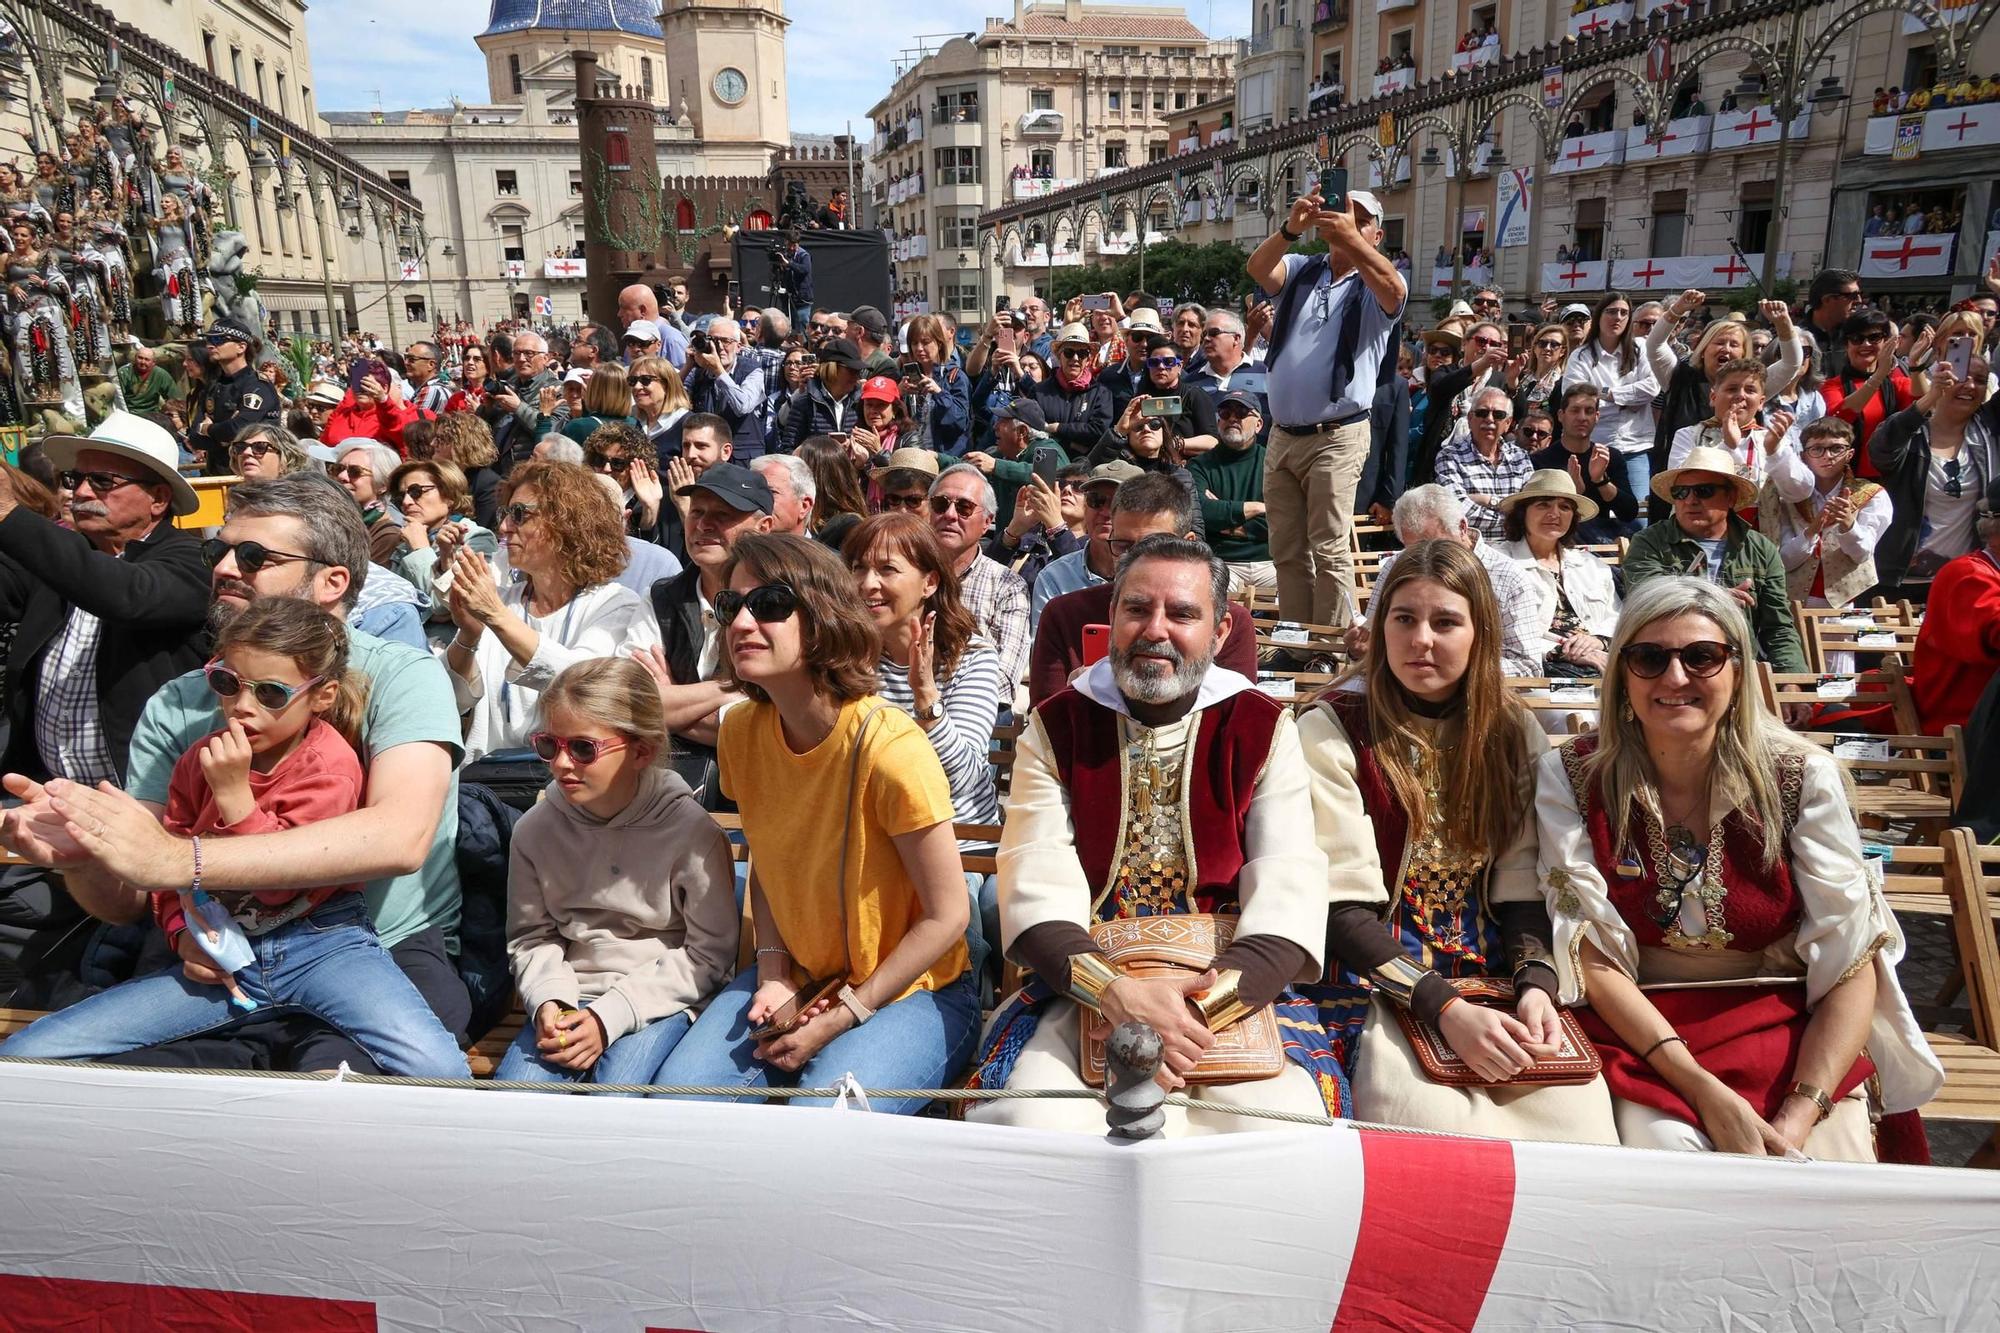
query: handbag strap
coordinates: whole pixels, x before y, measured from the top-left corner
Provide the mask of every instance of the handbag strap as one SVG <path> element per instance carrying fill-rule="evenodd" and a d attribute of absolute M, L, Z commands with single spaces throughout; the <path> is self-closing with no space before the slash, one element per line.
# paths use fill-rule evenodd
<path fill-rule="evenodd" d="M 866 738 L 874 721 L 890 705 L 885 701 L 879 701 L 863 718 L 857 730 L 850 765 L 850 776 L 844 815 L 837 887 L 836 904 L 840 919 L 843 944 L 846 939 L 845 893 L 847 865 L 858 784 L 858 772 Z"/>

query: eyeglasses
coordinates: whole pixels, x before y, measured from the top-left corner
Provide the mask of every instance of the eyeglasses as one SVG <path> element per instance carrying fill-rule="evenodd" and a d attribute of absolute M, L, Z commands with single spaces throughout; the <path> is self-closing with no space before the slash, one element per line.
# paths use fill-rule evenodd
<path fill-rule="evenodd" d="M 1496 298 L 1476 298 L 1470 303 L 1476 308 L 1500 308 L 1502 302 Z"/>
<path fill-rule="evenodd" d="M 1684 826 L 1676 825 L 1669 831 L 1671 840 L 1667 847 L 1666 873 L 1661 877 L 1661 890 L 1647 909 L 1648 915 L 1662 931 L 1671 928 L 1679 915 L 1683 896 L 1701 875 L 1706 867 L 1707 849 L 1696 843 L 1693 833 Z"/>
<path fill-rule="evenodd" d="M 259 461 L 275 449 L 275 444 L 262 440 L 233 444 L 229 451 L 232 458 L 248 458 L 254 461 Z"/>
<path fill-rule="evenodd" d="M 328 475 L 337 479 L 356 481 L 373 475 L 372 469 L 362 465 L 351 465 L 327 464 Z"/>
<path fill-rule="evenodd" d="M 1658 321 L 1657 317 L 1648 317 L 1634 321 L 1634 328 L 1638 331 L 1645 331 L 1649 330 L 1656 325 Z"/>
<path fill-rule="evenodd" d="M 272 713 L 282 712 L 300 695 L 325 682 L 326 676 L 317 676 L 299 685 L 289 685 L 273 681 L 255 681 L 247 679 L 217 659 L 205 665 L 204 674 L 210 690 L 220 699 L 234 699 L 247 687 L 258 705 Z"/>
<path fill-rule="evenodd" d="M 518 528 L 524 525 L 528 520 L 539 512 L 540 506 L 515 501 L 499 510 L 499 517 L 501 521 Z"/>
<path fill-rule="evenodd" d="M 238 568 L 244 575 L 254 575 L 267 564 L 297 562 L 323 563 L 308 555 L 279 551 L 265 546 L 261 543 L 248 540 L 231 543 L 217 537 L 206 539 L 202 544 L 202 551 L 211 568 L 219 566 L 224 556 L 233 553 Z"/>
<path fill-rule="evenodd" d="M 1544 351 L 1561 351 L 1565 349 L 1566 345 L 1565 341 L 1560 339 L 1546 339 L 1536 342 L 1537 349 Z"/>
<path fill-rule="evenodd" d="M 1670 488 L 1670 495 L 1674 501 L 1683 501 L 1691 498 L 1706 501 L 1714 498 L 1719 494 L 1732 491 L 1732 487 L 1718 483 L 1703 483 L 1683 486 L 1678 485 Z"/>
<path fill-rule="evenodd" d="M 441 489 L 436 484 L 410 483 L 391 497 L 399 508 L 411 502 L 420 502 L 426 495 L 437 492 Z"/>
<path fill-rule="evenodd" d="M 728 625 L 735 620 L 740 611 L 747 608 L 755 621 L 762 624 L 780 623 L 793 615 L 798 605 L 797 594 L 790 585 L 781 582 L 758 586 L 746 592 L 724 590 L 718 594 L 713 604 L 715 620 L 719 625 Z"/>
<path fill-rule="evenodd" d="M 437 363 L 436 358 L 427 356 L 412 354 L 407 354 L 405 358 L 406 363 L 417 363 L 419 362 L 433 364 Z"/>
<path fill-rule="evenodd" d="M 1155 357 L 1146 359 L 1145 364 L 1149 369 L 1164 370 L 1178 367 L 1181 363 L 1179 357 Z"/>
<path fill-rule="evenodd" d="M 1809 457 L 1816 457 L 1828 459 L 1845 456 L 1853 452 L 1852 447 L 1842 444 L 1812 444 L 1804 447 L 1803 454 Z"/>
<path fill-rule="evenodd" d="M 513 359 L 518 360 L 544 355 L 541 349 L 515 348 L 512 353 Z"/>
<path fill-rule="evenodd" d="M 982 508 L 978 501 L 964 497 L 955 498 L 941 495 L 929 496 L 929 509 L 934 516 L 942 516 L 954 510 L 961 519 L 969 519 Z"/>
<path fill-rule="evenodd" d="M 204 337 L 205 344 L 210 347 L 218 347 L 230 343 L 242 343 L 242 339 L 234 335 L 226 334 L 209 334 Z"/>
<path fill-rule="evenodd" d="M 631 457 L 612 456 L 601 452 L 593 451 L 586 455 L 585 463 L 592 471 L 608 471 L 614 473 L 628 472 L 634 461 Z"/>
<path fill-rule="evenodd" d="M 1838 291 L 1830 294 L 1830 299 L 1846 302 L 1855 302 L 1862 299 L 1862 292 L 1858 289 Z"/>
<path fill-rule="evenodd" d="M 628 748 L 629 742 L 622 738 L 600 739 L 584 737 L 566 737 L 548 732 L 535 732 L 529 738 L 530 746 L 537 757 L 546 762 L 553 762 L 559 754 L 566 753 L 574 764 L 580 767 L 589 767 L 604 755 Z"/>
<path fill-rule="evenodd" d="M 1871 345 L 1876 345 L 1886 342 L 1889 335 L 1883 331 L 1877 331 L 1858 334 L 1847 339 L 1850 344 L 1857 343 Z"/>
<path fill-rule="evenodd" d="M 1086 491 L 1084 496 L 1086 508 L 1093 510 L 1100 510 L 1110 507 L 1115 497 L 1115 488 L 1113 489 L 1092 489 Z"/>
<path fill-rule="evenodd" d="M 1204 328 L 1201 335 L 1203 339 L 1214 337 L 1219 337 L 1232 334 L 1235 331 L 1221 328 Z"/>
<path fill-rule="evenodd" d="M 100 497 L 125 485 L 145 484 L 146 479 L 105 472 L 72 470 L 61 471 L 58 475 L 58 480 L 64 488 L 75 491 L 87 482 L 94 493 Z"/>
<path fill-rule="evenodd" d="M 914 513 L 920 512 L 925 507 L 926 497 L 921 491 L 901 494 L 885 494 L 882 498 L 882 504 L 885 511 L 892 510 Z"/>
<path fill-rule="evenodd" d="M 1254 413 L 1249 409 L 1239 405 L 1232 404 L 1217 408 L 1216 413 L 1218 420 L 1232 419 L 1239 421 L 1245 420 Z"/>
<path fill-rule="evenodd" d="M 1553 432 L 1549 429 L 1524 427 L 1518 432 L 1521 438 L 1528 441 L 1542 441 L 1549 440 L 1554 438 Z"/>
<path fill-rule="evenodd" d="M 1059 351 L 1059 355 L 1062 360 L 1068 361 L 1075 360 L 1079 361 L 1087 359 L 1093 354 L 1089 348 L 1071 348 L 1064 348 Z"/>
<path fill-rule="evenodd" d="M 635 387 L 656 385 L 663 382 L 660 377 L 649 374 L 631 375 L 630 384 Z"/>
<path fill-rule="evenodd" d="M 1510 417 L 1512 412 L 1508 409 L 1492 408 L 1473 408 L 1468 415 L 1476 419 L 1487 420 L 1503 420 Z"/>
<path fill-rule="evenodd" d="M 1945 480 L 1945 494 L 1952 498 L 1961 498 L 1963 494 L 1963 481 L 1961 460 L 1955 458 L 1941 462 L 1941 467 Z"/>
<path fill-rule="evenodd" d="M 1735 654 L 1735 650 L 1728 644 L 1716 641 L 1697 641 L 1677 648 L 1646 642 L 1627 644 L 1621 650 L 1621 659 L 1634 674 L 1643 679 L 1656 679 L 1665 672 L 1670 662 L 1678 659 L 1688 675 L 1698 678 L 1712 678 Z"/>

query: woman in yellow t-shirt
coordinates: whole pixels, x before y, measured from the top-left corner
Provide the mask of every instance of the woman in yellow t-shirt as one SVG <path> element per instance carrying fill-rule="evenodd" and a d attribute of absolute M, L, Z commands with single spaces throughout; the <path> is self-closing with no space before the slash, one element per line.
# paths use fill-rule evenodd
<path fill-rule="evenodd" d="M 752 857 L 748 885 L 756 942 L 755 963 L 717 996 L 658 1073 L 661 1084 L 738 1086 L 749 1090 L 781 1083 L 826 1087 L 848 1071 L 865 1087 L 942 1087 L 957 1076 L 972 1054 L 980 1015 L 965 939 L 970 907 L 953 835 L 950 787 L 931 742 L 908 716 L 876 695 L 879 636 L 838 556 L 817 542 L 790 535 L 751 534 L 738 539 L 715 606 L 728 682 L 748 697 L 722 720 L 718 742 L 723 791 L 737 802 Z M 799 998 L 829 983 L 834 985 L 788 1032 L 759 1036 Z M 915 1113 L 923 1099 L 873 1100 L 876 1111 Z"/>

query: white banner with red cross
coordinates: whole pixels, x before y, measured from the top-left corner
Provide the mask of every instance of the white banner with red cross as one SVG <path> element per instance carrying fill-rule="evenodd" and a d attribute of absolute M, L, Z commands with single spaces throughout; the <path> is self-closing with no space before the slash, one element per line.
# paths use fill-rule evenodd
<path fill-rule="evenodd" d="M 1705 1329 L 1987 1327 L 2000 1303 L 2000 1180 L 1980 1171 L 1828 1164 L 1457 1138 L 1340 1125 L 1122 1146 L 1098 1138 L 847 1112 L 11 1065 L 0 1070 L 0 1124 L 7 1126 L 7 1208 L 0 1208 L 0 1326 L 24 1332 L 188 1328 L 266 1333 L 551 1329 L 677 1333 L 1036 1329 L 1126 1333 L 1235 1329 L 1288 1333 L 1589 1327 Z"/>
<path fill-rule="evenodd" d="M 1675 292 L 1687 289 L 1726 289 L 1755 285 L 1763 268 L 1763 254 L 1683 256 L 1659 258 L 1622 259 L 1611 263 L 1610 286 L 1619 290 Z M 1781 256 L 1779 276 L 1784 275 L 1786 256 Z"/>
<path fill-rule="evenodd" d="M 1771 107 L 1761 105 L 1742 110 L 1718 113 L 1713 120 L 1711 147 L 1716 151 L 1757 145 L 1776 145 L 1785 134 L 1784 128 Z M 1789 128 L 1789 138 L 1803 139 L 1809 131 L 1809 113 L 1801 112 Z"/>
<path fill-rule="evenodd" d="M 1947 276 L 1951 271 L 1955 236 L 1947 234 L 1918 234 L 1914 235 L 1886 235 L 1864 239 L 1858 272 L 1862 277 L 1891 278 L 1934 277 Z"/>

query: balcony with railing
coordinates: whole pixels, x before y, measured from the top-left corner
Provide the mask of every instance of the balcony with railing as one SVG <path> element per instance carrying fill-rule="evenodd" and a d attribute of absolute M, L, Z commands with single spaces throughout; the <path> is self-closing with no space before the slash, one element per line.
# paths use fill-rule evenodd
<path fill-rule="evenodd" d="M 1313 32 L 1335 31 L 1346 26 L 1349 21 L 1351 8 L 1350 0 L 1315 0 L 1312 23 Z"/>
<path fill-rule="evenodd" d="M 1450 67 L 1453 73 L 1462 73 L 1489 65 L 1497 64 L 1500 59 L 1500 47 L 1497 40 L 1467 50 L 1454 52 L 1451 57 Z"/>
<path fill-rule="evenodd" d="M 1306 49 L 1307 41 L 1304 25 L 1288 24 L 1245 39 L 1239 39 L 1238 59 L 1275 52 L 1298 51 Z M 1417 0 L 1408 0 L 1413 5 Z"/>
<path fill-rule="evenodd" d="M 1317 82 L 1308 90 L 1307 105 L 1307 115 L 1312 116 L 1341 109 L 1345 102 L 1345 91 L 1343 82 L 1337 80 L 1329 82 Z"/>
<path fill-rule="evenodd" d="M 1019 119 L 1018 132 L 1023 138 L 1060 138 L 1064 132 L 1064 119 L 1061 112 L 1051 109 L 1034 109 L 1023 114 Z"/>
<path fill-rule="evenodd" d="M 1376 74 L 1373 79 L 1373 96 L 1380 97 L 1409 90 L 1414 87 L 1417 81 L 1417 70 L 1405 67 Z"/>
<path fill-rule="evenodd" d="M 1043 197 L 1069 189 L 1082 182 L 1072 178 L 1025 177 L 1017 176 L 1010 180 L 1010 198 L 1016 201 Z"/>
<path fill-rule="evenodd" d="M 958 99 L 936 103 L 931 107 L 931 122 L 935 125 L 965 124 L 976 125 L 980 122 L 980 109 L 977 96 L 967 99 Z"/>

